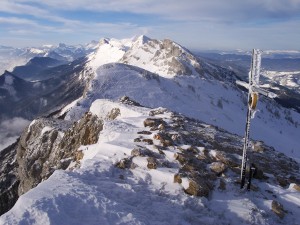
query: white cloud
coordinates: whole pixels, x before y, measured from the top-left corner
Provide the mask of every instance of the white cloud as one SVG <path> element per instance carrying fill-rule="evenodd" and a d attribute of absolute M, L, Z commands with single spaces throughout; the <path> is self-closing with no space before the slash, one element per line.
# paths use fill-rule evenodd
<path fill-rule="evenodd" d="M 288 47 L 290 49 L 300 48 L 298 42 L 294 41 L 296 36 L 300 34 L 299 26 L 300 22 L 300 0 L 226 0 L 204 0 L 159 0 L 84 0 L 0 0 L 0 11 L 13 13 L 16 17 L 6 18 L 0 18 L 0 24 L 9 23 L 11 27 L 3 26 L 6 34 L 18 37 L 37 39 L 43 40 L 54 44 L 58 42 L 79 43 L 104 37 L 124 38 L 147 33 L 151 36 L 164 38 L 169 37 L 188 47 L 207 46 L 214 48 L 225 47 L 230 48 L 235 45 L 240 48 L 253 48 L 253 44 L 265 43 L 269 45 L 274 42 L 280 48 Z M 63 11 L 80 11 L 87 10 L 93 13 L 112 12 L 119 13 L 123 16 L 125 12 L 136 14 L 136 18 L 146 15 L 149 20 L 145 26 L 139 19 L 133 22 L 128 20 L 125 14 L 123 23 L 116 22 L 98 21 L 92 19 L 88 21 L 80 21 L 80 18 L 70 19 Z M 278 35 L 284 29 L 286 37 L 274 40 Z M 296 26 L 290 26 L 293 22 Z M 5 39 L 1 36 L 0 41 Z M 31 15 L 26 17 L 23 15 Z"/>
<path fill-rule="evenodd" d="M 42 1 L 38 0 L 12 0 L 16 4 L 23 4 L 35 2 L 45 6 L 49 6 L 54 9 L 73 10 L 82 10 L 82 9 L 99 12 L 109 11 L 120 12 L 129 12 L 139 14 L 148 14 L 157 15 L 174 20 L 212 21 L 225 22 L 236 22 L 237 19 L 242 20 L 256 20 L 258 19 L 278 17 L 292 18 L 299 15 L 300 7 L 300 0 L 242 0 L 244 1 L 236 0 L 212 0 L 208 1 L 204 0 L 184 0 L 186 1 L 178 0 L 125 0 L 84 0 L 46 0 Z"/>
<path fill-rule="evenodd" d="M 0 25 L 1 23 L 5 24 L 9 24 L 24 25 L 37 26 L 37 23 L 31 20 L 15 17 L 0 17 Z"/>
<path fill-rule="evenodd" d="M 25 127 L 29 125 L 30 121 L 20 117 L 15 117 L 15 118 L 7 120 L 4 121 L 0 123 L 0 151 L 11 144 L 15 142 L 16 140 L 20 135 L 22 131 Z"/>

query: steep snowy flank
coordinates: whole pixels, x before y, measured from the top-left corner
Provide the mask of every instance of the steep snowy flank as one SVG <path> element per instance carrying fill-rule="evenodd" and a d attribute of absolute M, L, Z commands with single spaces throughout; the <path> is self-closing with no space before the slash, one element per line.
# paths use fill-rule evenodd
<path fill-rule="evenodd" d="M 96 143 L 82 145 L 74 149 L 77 153 L 76 162 L 71 163 L 67 170 L 56 170 L 53 175 L 33 189 L 21 196 L 14 207 L 7 213 L 0 217 L 0 224 L 58 224 L 62 225 L 73 224 L 184 224 L 266 224 L 295 224 L 299 223 L 297 213 L 300 206 L 300 196 L 299 187 L 294 183 L 300 181 L 299 172 L 299 164 L 260 142 L 255 142 L 255 148 L 252 157 L 259 170 L 254 180 L 251 192 L 239 189 L 239 167 L 241 156 L 240 148 L 243 142 L 240 137 L 230 134 L 223 130 L 170 112 L 163 108 L 152 109 L 120 103 L 102 99 L 98 99 L 91 103 L 90 111 L 83 117 L 96 116 L 104 120 L 103 128 Z M 34 135 L 49 135 L 51 130 L 47 126 Z M 66 133 L 76 134 L 76 129 L 71 128 Z M 121 102 L 129 102 L 124 97 Z M 34 129 L 36 122 L 29 129 Z"/>

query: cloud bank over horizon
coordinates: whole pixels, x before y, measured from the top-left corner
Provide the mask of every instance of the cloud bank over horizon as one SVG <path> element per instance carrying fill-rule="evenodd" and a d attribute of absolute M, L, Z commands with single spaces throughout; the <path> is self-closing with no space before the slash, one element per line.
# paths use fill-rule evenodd
<path fill-rule="evenodd" d="M 196 49 L 234 49 L 238 48 L 249 49 L 256 47 L 264 49 L 300 49 L 299 41 L 300 37 L 300 0 L 247 0 L 243 1 L 235 0 L 224 1 L 220 0 L 205 1 L 201 0 L 197 1 L 189 0 L 184 1 L 174 0 L 163 0 L 159 1 L 151 0 L 130 0 L 126 1 L 120 0 L 88 0 L 84 1 L 78 0 L 0 0 L 0 45 L 23 46 L 31 46 L 35 44 L 52 44 L 63 42 L 72 44 L 79 43 L 86 43 L 94 39 L 105 37 L 125 38 L 143 34 L 156 38 L 170 38 L 188 47 Z"/>
<path fill-rule="evenodd" d="M 8 120 L 6 120 L 0 123 L 0 151 L 7 147 L 16 141 L 19 136 L 24 128 L 29 125 L 30 121 L 20 117 L 16 117 Z"/>

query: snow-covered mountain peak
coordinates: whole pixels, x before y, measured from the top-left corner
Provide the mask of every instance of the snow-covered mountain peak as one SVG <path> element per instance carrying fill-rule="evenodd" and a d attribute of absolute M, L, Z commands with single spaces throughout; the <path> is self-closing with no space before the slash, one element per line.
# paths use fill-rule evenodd
<path fill-rule="evenodd" d="M 161 40 L 152 39 L 146 36 L 142 35 L 136 38 L 119 40 L 115 39 L 104 38 L 100 40 L 96 51 L 89 55 L 89 65 L 94 71 L 103 64 L 115 62 L 119 62 L 139 67 L 167 78 L 171 78 L 177 75 L 196 75 L 203 74 L 202 67 L 196 57 L 191 54 L 188 50 L 171 40 L 167 39 L 161 41 Z"/>
<path fill-rule="evenodd" d="M 61 48 L 67 48 L 67 45 L 63 43 L 59 43 L 58 47 Z"/>
<path fill-rule="evenodd" d="M 36 48 L 27 48 L 25 52 L 24 51 L 24 55 L 27 54 L 36 55 L 40 55 L 40 56 L 46 53 L 46 51 L 42 49 Z"/>
<path fill-rule="evenodd" d="M 138 36 L 132 39 L 133 43 L 133 45 L 140 46 L 141 46 L 145 44 L 152 39 L 144 35 L 139 35 L 141 36 Z"/>
<path fill-rule="evenodd" d="M 54 45 L 50 44 L 45 44 L 41 46 L 44 48 L 46 48 L 51 49 L 55 47 Z"/>
<path fill-rule="evenodd" d="M 88 57 L 89 62 L 87 66 L 92 68 L 95 72 L 101 65 L 114 62 L 118 62 L 123 56 L 124 55 L 126 50 L 126 46 L 120 41 L 116 39 L 112 39 L 104 38 L 100 40 L 96 51 L 91 53 Z"/>
<path fill-rule="evenodd" d="M 92 40 L 92 41 L 84 45 L 85 49 L 88 50 L 95 50 L 97 47 L 99 42 L 94 40 Z"/>
<path fill-rule="evenodd" d="M 100 46 L 105 44 L 109 44 L 109 39 L 107 38 L 101 38 L 98 44 Z"/>
<path fill-rule="evenodd" d="M 199 63 L 195 57 L 185 49 L 171 40 L 166 39 L 162 41 L 148 38 L 144 36 L 140 36 L 133 44 L 131 48 L 126 52 L 124 57 L 119 61 L 124 63 L 140 67 L 149 71 L 160 75 L 167 78 L 171 78 L 177 75 L 188 75 L 197 74 L 196 69 L 200 69 L 201 67 Z"/>

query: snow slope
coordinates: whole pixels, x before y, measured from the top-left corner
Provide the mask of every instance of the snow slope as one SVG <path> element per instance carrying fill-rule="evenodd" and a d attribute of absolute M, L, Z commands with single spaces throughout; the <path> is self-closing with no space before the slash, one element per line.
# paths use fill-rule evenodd
<path fill-rule="evenodd" d="M 146 157 L 139 156 L 133 157 L 133 162 L 136 166 L 130 169 L 121 169 L 116 167 L 117 163 L 130 156 L 133 149 L 137 146 L 144 146 L 150 149 L 154 154 L 158 154 L 158 150 L 151 145 L 141 142 L 135 144 L 134 139 L 140 136 L 136 132 L 150 131 L 150 128 L 145 128 L 143 122 L 151 114 L 151 118 L 162 119 L 171 123 L 171 113 L 159 108 L 162 113 L 154 115 L 150 113 L 150 109 L 116 103 L 106 100 L 100 99 L 91 103 L 90 112 L 101 118 L 105 118 L 104 129 L 100 133 L 98 142 L 93 145 L 81 146 L 84 155 L 79 168 L 71 164 L 66 171 L 58 170 L 47 180 L 41 183 L 35 188 L 20 197 L 15 206 L 7 213 L 0 217 L 0 224 L 44 224 L 77 225 L 86 224 L 184 224 L 230 224 L 234 225 L 245 224 L 299 224 L 297 213 L 300 203 L 300 193 L 291 187 L 284 189 L 264 182 L 254 181 L 256 186 L 263 190 L 256 192 L 247 192 L 239 190 L 239 185 L 235 184 L 230 173 L 225 178 L 229 184 L 226 190 L 215 190 L 209 199 L 190 196 L 183 191 L 184 184 L 174 183 L 173 179 L 179 167 L 173 155 L 180 150 L 175 147 L 165 148 L 163 159 L 170 167 L 160 166 L 156 169 L 148 169 Z M 284 219 L 280 219 L 271 212 L 272 193 L 276 194 L 288 212 Z M 114 120 L 107 119 L 107 115 L 111 109 L 120 109 L 120 115 Z M 158 132 L 152 131 L 151 138 Z M 266 189 L 270 192 L 262 192 Z M 180 146 L 184 148 L 189 146 Z"/>

